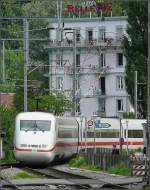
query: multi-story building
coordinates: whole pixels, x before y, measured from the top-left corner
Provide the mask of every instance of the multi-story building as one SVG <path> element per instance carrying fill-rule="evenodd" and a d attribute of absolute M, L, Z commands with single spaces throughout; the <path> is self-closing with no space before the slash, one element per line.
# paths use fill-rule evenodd
<path fill-rule="evenodd" d="M 63 92 L 67 95 L 74 98 L 73 99 L 76 103 L 75 109 L 76 115 L 90 116 L 95 115 L 99 115 L 103 117 L 113 117 L 120 116 L 124 112 L 134 111 L 129 100 L 129 96 L 126 91 L 124 76 L 125 78 L 125 70 L 126 60 L 123 54 L 122 45 L 122 40 L 125 33 L 127 22 L 127 17 L 108 17 L 104 18 L 80 18 L 68 19 L 70 18 L 63 19 L 63 27 L 61 30 L 57 30 L 57 20 L 53 20 L 51 24 L 50 37 L 51 39 L 49 49 L 49 64 L 51 65 L 49 70 L 50 84 L 50 89 Z M 61 40 L 59 40 L 59 34 L 61 34 Z"/>

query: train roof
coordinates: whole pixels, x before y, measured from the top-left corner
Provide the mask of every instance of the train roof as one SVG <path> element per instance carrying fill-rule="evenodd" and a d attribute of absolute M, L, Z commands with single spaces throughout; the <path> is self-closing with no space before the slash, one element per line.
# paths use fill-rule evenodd
<path fill-rule="evenodd" d="M 54 120 L 55 116 L 53 114 L 44 112 L 23 112 L 18 114 L 16 119 L 22 120 L 21 119 L 25 120 L 26 119 L 35 120 L 35 119 L 39 120 L 43 120 L 51 118 L 53 118 Z"/>
<path fill-rule="evenodd" d="M 21 112 L 23 113 L 19 113 L 17 116 L 17 119 L 22 120 L 20 119 L 26 120 L 24 119 L 34 120 L 38 120 L 42 119 L 43 120 L 48 119 L 52 118 L 50 119 L 55 119 L 61 123 L 65 122 L 65 123 L 69 122 L 67 123 L 76 122 L 77 122 L 75 117 L 70 117 L 56 116 L 50 113 L 42 112 Z"/>
<path fill-rule="evenodd" d="M 122 124 L 125 128 L 128 124 L 128 126 L 131 130 L 132 127 L 132 129 L 141 128 L 143 127 L 143 124 L 147 122 L 146 119 L 122 119 Z"/>

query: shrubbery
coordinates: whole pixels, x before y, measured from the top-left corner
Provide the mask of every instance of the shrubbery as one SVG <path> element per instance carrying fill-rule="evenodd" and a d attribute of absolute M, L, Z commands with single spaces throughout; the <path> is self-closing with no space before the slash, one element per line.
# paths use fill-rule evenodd
<path fill-rule="evenodd" d="M 70 159 L 69 166 L 71 167 L 75 167 L 83 169 L 86 169 L 94 171 L 101 171 L 101 167 L 96 165 L 88 165 L 86 161 L 83 157 L 79 156 L 80 157 L 74 158 L 71 160 Z M 132 174 L 132 169 L 128 167 L 123 163 L 119 164 L 110 168 L 106 171 L 104 172 L 112 173 L 118 175 L 131 176 Z"/>
<path fill-rule="evenodd" d="M 3 144 L 5 152 L 5 160 L 9 161 L 13 161 L 14 160 L 13 149 L 13 138 L 15 126 L 15 118 L 17 114 L 17 112 L 15 108 L 0 107 L 0 129 L 2 129 L 6 134 L 5 138 L 4 139 L 4 144 Z"/>

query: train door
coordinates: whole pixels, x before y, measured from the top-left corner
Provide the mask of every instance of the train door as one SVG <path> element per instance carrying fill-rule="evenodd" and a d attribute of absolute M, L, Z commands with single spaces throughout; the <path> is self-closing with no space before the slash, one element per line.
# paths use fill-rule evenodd
<path fill-rule="evenodd" d="M 77 153 L 79 153 L 79 152 L 83 147 L 84 138 L 83 140 L 84 136 L 83 137 L 84 130 L 85 118 L 83 117 L 77 117 L 76 120 L 78 124 L 78 141 L 77 145 L 78 143 L 77 149 Z"/>

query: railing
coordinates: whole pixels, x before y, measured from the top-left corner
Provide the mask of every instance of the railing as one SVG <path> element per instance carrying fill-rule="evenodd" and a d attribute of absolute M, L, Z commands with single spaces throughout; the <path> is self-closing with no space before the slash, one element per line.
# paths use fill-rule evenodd
<path fill-rule="evenodd" d="M 101 166 L 99 167 L 103 170 L 109 170 L 107 169 L 118 164 L 121 164 L 122 163 L 127 166 L 130 166 L 130 157 L 126 155 L 112 155 L 112 149 L 102 148 L 96 148 L 96 151 L 93 150 L 95 149 L 87 149 L 87 151 L 86 152 L 82 152 L 81 154 L 86 160 L 89 165 L 94 165 Z"/>
<path fill-rule="evenodd" d="M 90 40 L 86 39 L 82 39 L 82 40 L 76 42 L 76 47 L 89 47 L 93 46 L 91 47 L 98 46 L 108 46 L 106 47 L 113 45 L 117 45 L 117 46 L 121 45 L 122 39 L 120 38 L 121 39 L 109 37 L 107 38 L 103 39 L 105 40 L 94 39 Z M 49 43 L 49 48 L 62 47 L 73 47 L 73 40 L 63 39 L 61 42 L 57 40 L 51 40 Z"/>

